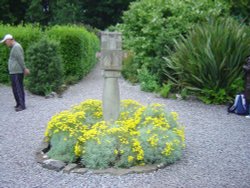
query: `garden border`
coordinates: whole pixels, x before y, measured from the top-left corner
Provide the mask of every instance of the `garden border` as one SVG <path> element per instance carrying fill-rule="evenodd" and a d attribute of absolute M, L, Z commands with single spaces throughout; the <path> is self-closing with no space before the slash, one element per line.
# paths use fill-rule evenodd
<path fill-rule="evenodd" d="M 57 171 L 57 172 L 61 171 L 64 173 L 71 173 L 84 174 L 87 172 L 91 172 L 95 174 L 109 174 L 117 176 L 121 176 L 124 175 L 138 173 L 136 174 L 143 173 L 148 173 L 153 172 L 166 167 L 167 165 L 163 164 L 159 164 L 140 166 L 136 166 L 129 168 L 117 168 L 97 169 L 99 170 L 84 168 L 82 166 L 75 163 L 70 163 L 68 164 L 64 162 L 59 160 L 49 159 L 49 158 L 46 154 L 50 147 L 48 142 L 46 142 L 45 137 L 44 139 L 37 150 L 35 154 L 36 162 L 41 164 L 44 168 L 51 170 Z"/>

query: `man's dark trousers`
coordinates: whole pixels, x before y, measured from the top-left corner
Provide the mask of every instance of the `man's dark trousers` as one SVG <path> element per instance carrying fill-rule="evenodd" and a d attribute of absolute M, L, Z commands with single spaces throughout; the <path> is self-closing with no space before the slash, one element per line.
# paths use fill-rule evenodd
<path fill-rule="evenodd" d="M 21 108 L 23 109 L 27 108 L 25 106 L 25 96 L 23 84 L 24 74 L 22 73 L 20 74 L 10 74 L 12 89 L 14 96 L 14 97 L 16 101 L 16 106 Z"/>

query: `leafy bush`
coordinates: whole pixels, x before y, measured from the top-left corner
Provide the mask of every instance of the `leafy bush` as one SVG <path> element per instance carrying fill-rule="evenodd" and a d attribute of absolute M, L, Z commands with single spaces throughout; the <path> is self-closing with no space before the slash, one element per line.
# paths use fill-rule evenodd
<path fill-rule="evenodd" d="M 45 38 L 43 38 L 43 39 L 34 44 L 28 49 L 27 54 L 27 64 L 30 69 L 31 73 L 28 77 L 27 86 L 28 89 L 33 93 L 41 95 L 46 95 L 52 92 L 53 91 L 58 91 L 63 82 L 63 71 L 60 54 L 59 53 L 59 45 L 56 43 L 52 41 Z"/>
<path fill-rule="evenodd" d="M 247 55 L 249 55 L 250 43 L 249 29 L 230 18 L 225 19 L 213 19 L 206 23 L 195 26 L 193 30 L 190 31 L 187 38 L 182 37 L 180 41 L 175 41 L 175 49 L 171 57 L 172 58 L 165 58 L 165 73 L 167 77 L 175 83 L 176 87 L 180 89 L 185 88 L 193 91 L 197 94 L 202 96 L 202 99 L 208 103 L 223 103 L 229 100 L 228 96 L 233 97 L 242 87 L 242 85 L 234 86 L 236 82 L 239 83 L 238 80 L 243 78 L 242 71 L 242 66 Z"/>
<path fill-rule="evenodd" d="M 129 10 L 124 13 L 123 18 L 123 23 L 118 25 L 117 28 L 123 33 L 124 39 L 124 44 L 126 49 L 133 51 L 135 55 L 134 62 L 139 69 L 143 66 L 147 68 L 150 74 L 155 74 L 158 81 L 163 82 L 164 75 L 162 71 L 162 56 L 167 56 L 168 52 L 164 46 L 168 46 L 171 50 L 173 46 L 173 39 L 179 38 L 180 34 L 185 34 L 196 23 L 204 21 L 211 16 L 215 16 L 228 15 L 229 9 L 228 5 L 222 0 L 213 1 L 209 0 L 198 0 L 200 1 L 192 0 L 171 1 L 161 0 L 142 0 L 131 3 Z"/>
<path fill-rule="evenodd" d="M 149 71 L 145 68 L 143 68 L 137 72 L 140 72 L 138 73 L 138 77 L 140 82 L 140 87 L 142 91 L 152 92 L 157 90 L 159 88 L 158 84 L 156 80 L 157 80 L 156 76 L 149 73 Z"/>
<path fill-rule="evenodd" d="M 125 79 L 130 81 L 132 83 L 137 83 L 138 81 L 138 68 L 136 63 L 134 63 L 134 54 L 132 52 L 128 52 L 125 54 L 127 54 L 125 58 L 123 59 L 122 66 L 122 74 Z"/>
<path fill-rule="evenodd" d="M 50 28 L 46 33 L 50 38 L 60 42 L 60 53 L 61 53 L 64 70 L 64 77 L 66 83 L 73 83 L 79 80 L 88 73 L 96 62 L 95 53 L 98 49 L 97 45 L 98 47 L 99 42 L 97 38 L 94 34 L 90 33 L 82 27 L 72 26 L 55 26 Z"/>
<path fill-rule="evenodd" d="M 64 161 L 69 162 L 80 160 L 83 166 L 95 169 L 114 167 L 126 168 L 137 165 L 155 164 L 162 163 L 166 165 L 174 162 L 181 157 L 183 147 L 185 147 L 185 142 L 184 129 L 177 123 L 178 115 L 176 112 L 167 113 L 162 105 L 158 104 L 153 104 L 144 106 L 135 101 L 129 100 L 125 100 L 121 102 L 121 109 L 119 119 L 114 122 L 107 122 L 103 121 L 102 105 L 100 100 L 87 100 L 78 105 L 73 107 L 70 111 L 65 111 L 53 116 L 48 124 L 45 135 L 52 146 L 49 152 L 50 157 L 57 159 L 62 158 Z M 72 151 L 74 148 L 74 154 Z"/>
<path fill-rule="evenodd" d="M 163 85 L 160 90 L 160 95 L 165 98 L 167 98 L 169 96 L 172 86 L 172 84 L 170 83 L 166 84 L 163 84 Z"/>
<path fill-rule="evenodd" d="M 20 25 L 19 26 L 1 25 L 0 23 L 0 36 L 1 40 L 6 34 L 12 34 L 15 39 L 15 40 L 21 44 L 24 50 L 25 56 L 27 59 L 27 55 L 26 53 L 29 46 L 38 41 L 41 37 L 42 33 L 39 27 L 40 26 L 32 25 L 26 25 L 25 27 Z M 10 50 L 5 45 L 1 44 L 0 47 L 0 83 L 8 83 L 9 81 L 9 77 L 7 68 L 7 64 Z"/>

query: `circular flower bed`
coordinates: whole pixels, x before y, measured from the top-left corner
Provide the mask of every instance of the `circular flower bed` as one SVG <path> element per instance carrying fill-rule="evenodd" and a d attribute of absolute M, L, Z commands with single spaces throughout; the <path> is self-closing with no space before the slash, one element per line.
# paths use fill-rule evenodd
<path fill-rule="evenodd" d="M 80 162 L 82 166 L 93 169 L 103 169 L 111 167 L 128 168 L 132 166 L 151 164 L 169 164 L 174 162 L 180 158 L 185 144 L 184 128 L 177 123 L 178 114 L 175 112 L 167 113 L 163 105 L 157 104 L 152 104 L 144 106 L 133 100 L 121 100 L 120 115 L 117 121 L 111 122 L 105 122 L 103 119 L 102 106 L 102 102 L 98 100 L 87 100 L 73 107 L 68 111 L 64 111 L 52 117 L 48 124 L 45 134 L 46 139 L 50 144 L 50 148 L 47 154 L 50 158 L 60 160 L 71 163 L 74 162 Z"/>

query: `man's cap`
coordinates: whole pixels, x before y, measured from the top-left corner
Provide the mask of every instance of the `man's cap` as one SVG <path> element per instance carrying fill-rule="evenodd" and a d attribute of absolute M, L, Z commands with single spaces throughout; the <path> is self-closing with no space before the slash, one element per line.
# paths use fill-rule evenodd
<path fill-rule="evenodd" d="M 0 43 L 2 43 L 9 39 L 13 39 L 13 36 L 9 34 L 6 34 L 2 40 L 1 39 Z"/>

